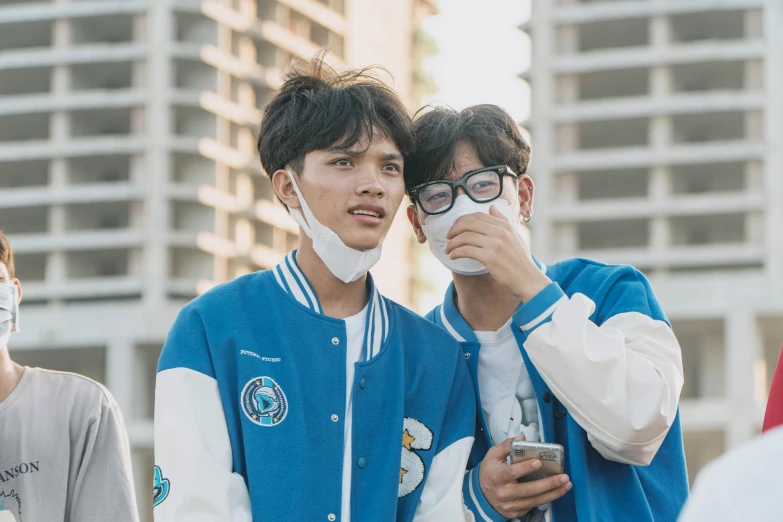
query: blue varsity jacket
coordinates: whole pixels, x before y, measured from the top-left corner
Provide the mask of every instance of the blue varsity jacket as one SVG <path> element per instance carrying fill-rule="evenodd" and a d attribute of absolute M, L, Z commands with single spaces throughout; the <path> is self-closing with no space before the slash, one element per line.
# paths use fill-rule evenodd
<path fill-rule="evenodd" d="M 538 265 L 553 282 L 527 303 L 523 303 L 512 317 L 512 329 L 534 388 L 543 427 L 543 441 L 561 444 L 565 449 L 565 472 L 571 479 L 574 489 L 552 504 L 552 521 L 560 522 L 675 522 L 687 498 L 688 485 L 677 401 L 680 389 L 674 391 L 676 398 L 671 406 L 670 426 L 648 465 L 633 465 L 610 460 L 596 450 L 588 434 L 564 405 L 556 390 L 549 386 L 528 352 L 534 347 L 531 343 L 537 340 L 545 346 L 535 346 L 538 360 L 546 363 L 547 353 L 557 343 L 573 343 L 562 351 L 572 350 L 574 354 L 588 350 L 599 354 L 604 347 L 578 345 L 603 327 L 614 328 L 611 338 L 620 342 L 616 353 L 624 352 L 619 332 L 638 344 L 649 341 L 645 335 L 662 337 L 649 343 L 674 344 L 672 359 L 679 359 L 679 349 L 668 322 L 645 277 L 631 266 L 611 266 L 583 259 L 572 259 L 549 266 Z M 485 498 L 478 481 L 479 464 L 492 445 L 483 412 L 479 406 L 477 418 L 476 436 L 463 488 L 466 503 L 479 521 L 502 521 L 506 519 L 495 511 Z M 459 341 L 466 356 L 478 403 L 481 404 L 478 379 L 479 341 L 454 304 L 455 291 L 453 283 L 446 293 L 444 302 L 427 315 L 428 319 L 445 328 Z M 567 368 L 567 362 L 561 368 L 555 368 L 549 373 L 588 371 L 588 368 Z M 582 317 L 579 313 L 580 303 L 587 303 Z M 579 330 L 569 337 L 561 330 Z"/>
<path fill-rule="evenodd" d="M 250 274 L 214 288 L 184 307 L 169 334 L 158 365 L 155 420 L 155 521 L 222 520 L 264 522 L 341 520 L 342 482 L 346 388 L 346 322 L 323 315 L 317 296 L 290 254 L 276 269 Z M 352 411 L 351 519 L 356 522 L 412 521 L 434 459 L 460 440 L 468 452 L 473 440 L 476 402 L 462 351 L 448 333 L 379 294 L 368 276 L 370 294 L 363 357 L 355 366 Z"/>

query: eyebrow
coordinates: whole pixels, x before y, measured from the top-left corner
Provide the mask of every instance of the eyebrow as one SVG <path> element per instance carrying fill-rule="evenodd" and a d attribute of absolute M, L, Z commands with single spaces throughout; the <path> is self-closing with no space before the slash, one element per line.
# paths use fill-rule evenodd
<path fill-rule="evenodd" d="M 367 152 L 364 150 L 357 150 L 345 148 L 331 147 L 325 150 L 329 153 L 344 154 L 353 157 L 361 156 Z M 393 160 L 400 161 L 404 161 L 404 157 L 398 153 L 381 153 L 381 159 L 387 161 Z"/>
<path fill-rule="evenodd" d="M 404 159 L 402 155 L 397 153 L 386 153 L 381 155 L 382 160 L 391 160 L 404 161 Z"/>

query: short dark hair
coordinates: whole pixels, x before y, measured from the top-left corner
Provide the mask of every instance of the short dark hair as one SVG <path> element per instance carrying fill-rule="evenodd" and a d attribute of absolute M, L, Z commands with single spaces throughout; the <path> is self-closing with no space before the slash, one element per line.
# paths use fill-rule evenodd
<path fill-rule="evenodd" d="M 395 143 L 405 160 L 411 155 L 414 143 L 410 113 L 395 92 L 371 74 L 377 67 L 338 73 L 324 61 L 321 52 L 306 66 L 295 66 L 284 75 L 284 84 L 264 109 L 257 145 L 262 167 L 270 177 L 288 164 L 300 174 L 302 170 L 306 153 L 331 148 L 349 148 L 364 138 L 372 141 L 375 135 L 380 135 Z"/>
<path fill-rule="evenodd" d="M 479 159 L 484 166 L 507 165 L 519 176 L 527 172 L 531 150 L 529 145 L 522 136 L 516 123 L 508 113 L 496 105 L 484 104 L 470 107 L 458 112 L 450 107 L 424 107 L 417 112 L 414 122 L 414 134 L 416 141 L 416 150 L 405 166 L 405 181 L 407 190 L 429 181 L 446 179 L 454 166 L 456 144 L 461 141 L 469 142 L 474 146 Z"/>
<path fill-rule="evenodd" d="M 9 242 L 7 238 L 4 233 L 0 230 L 0 263 L 5 264 L 8 270 L 10 278 L 15 278 L 14 258 L 13 251 Z"/>

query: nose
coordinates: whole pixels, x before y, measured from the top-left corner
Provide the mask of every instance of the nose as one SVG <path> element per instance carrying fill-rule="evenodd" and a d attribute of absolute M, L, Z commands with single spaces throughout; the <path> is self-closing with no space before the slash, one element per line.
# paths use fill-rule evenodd
<path fill-rule="evenodd" d="M 367 166 L 361 169 L 360 177 L 360 181 L 357 187 L 357 193 L 361 195 L 367 195 L 379 198 L 385 196 L 385 191 L 381 181 L 381 171 L 373 166 Z"/>

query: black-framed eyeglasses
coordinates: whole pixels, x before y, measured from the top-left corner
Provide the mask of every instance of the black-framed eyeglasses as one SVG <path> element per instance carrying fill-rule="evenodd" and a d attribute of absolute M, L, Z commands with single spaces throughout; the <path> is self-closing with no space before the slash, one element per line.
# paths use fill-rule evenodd
<path fill-rule="evenodd" d="M 468 171 L 459 181 L 441 180 L 425 183 L 412 188 L 409 192 L 410 197 L 414 199 L 426 214 L 433 215 L 445 213 L 452 208 L 457 197 L 457 188 L 462 187 L 470 199 L 478 203 L 485 203 L 497 199 L 502 193 L 504 175 L 508 175 L 518 181 L 518 177 L 507 165 L 499 165 Z"/>

